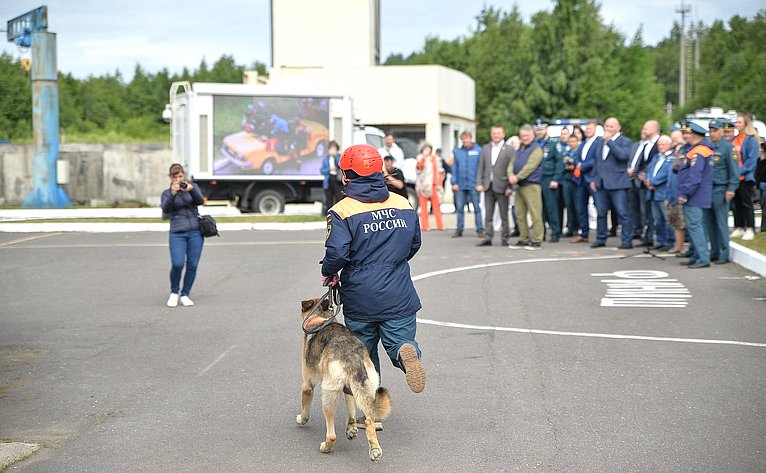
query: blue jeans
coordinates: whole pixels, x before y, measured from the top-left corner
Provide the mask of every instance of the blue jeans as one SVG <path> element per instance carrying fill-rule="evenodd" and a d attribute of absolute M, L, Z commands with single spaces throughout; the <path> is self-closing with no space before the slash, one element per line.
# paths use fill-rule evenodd
<path fill-rule="evenodd" d="M 477 230 L 483 229 L 483 221 L 480 208 L 480 200 L 478 191 L 474 190 L 459 190 L 454 193 L 455 197 L 455 204 L 457 216 L 457 230 L 464 230 L 464 210 L 466 205 L 470 201 L 474 209 L 475 225 Z"/>
<path fill-rule="evenodd" d="M 201 256 L 204 240 L 199 230 L 191 230 L 184 232 L 173 232 L 169 234 L 169 245 L 171 261 L 170 280 L 171 292 L 178 294 L 182 271 L 185 265 L 186 267 L 183 287 L 180 292 L 180 296 L 188 296 L 192 288 L 196 275 L 198 264 Z"/>
<path fill-rule="evenodd" d="M 611 207 L 613 207 L 618 216 L 621 227 L 621 241 L 623 245 L 632 245 L 633 229 L 633 223 L 628 212 L 627 199 L 627 189 L 608 190 L 604 189 L 599 189 L 595 195 L 596 206 L 598 211 L 597 224 L 597 243 L 605 243 L 608 236 L 609 231 L 607 227 L 607 214 Z"/>
<path fill-rule="evenodd" d="M 687 227 L 686 232 L 694 249 L 693 254 L 688 261 L 692 264 L 699 264 L 706 265 L 710 263 L 710 259 L 708 247 L 708 239 L 703 220 L 703 208 L 693 206 L 688 204 L 683 204 L 684 216 Z"/>
<path fill-rule="evenodd" d="M 710 254 L 711 260 L 719 260 L 728 261 L 729 257 L 729 230 L 728 223 L 729 203 L 725 199 L 726 185 L 714 185 L 712 195 L 712 207 L 709 209 L 703 209 L 703 213 L 711 249 Z"/>
<path fill-rule="evenodd" d="M 346 318 L 344 321 L 346 326 L 366 347 L 379 375 L 380 371 L 380 363 L 378 353 L 378 342 L 382 343 L 393 365 L 404 371 L 404 367 L 399 358 L 399 350 L 403 344 L 408 343 L 415 347 L 419 358 L 421 357 L 421 352 L 415 339 L 416 329 L 416 314 L 392 320 L 369 322 L 356 321 Z"/>

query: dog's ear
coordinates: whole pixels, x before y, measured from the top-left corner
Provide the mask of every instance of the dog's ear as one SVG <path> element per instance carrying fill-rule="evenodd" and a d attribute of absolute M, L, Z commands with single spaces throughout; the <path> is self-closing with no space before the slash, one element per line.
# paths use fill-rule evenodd
<path fill-rule="evenodd" d="M 301 310 L 304 311 L 309 310 L 314 304 L 314 300 L 312 299 L 308 300 L 305 300 L 301 302 Z"/>
<path fill-rule="evenodd" d="M 321 308 L 324 312 L 325 311 L 329 309 L 329 305 L 330 303 L 329 299 L 325 299 L 322 301 Z"/>

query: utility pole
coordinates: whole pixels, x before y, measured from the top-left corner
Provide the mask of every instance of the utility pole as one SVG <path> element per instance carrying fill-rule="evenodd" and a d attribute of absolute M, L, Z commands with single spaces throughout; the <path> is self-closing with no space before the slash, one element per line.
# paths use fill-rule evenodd
<path fill-rule="evenodd" d="M 676 12 L 681 14 L 680 50 L 679 77 L 679 107 L 683 108 L 685 106 L 686 98 L 686 64 L 687 60 L 686 55 L 686 45 L 685 22 L 686 14 L 690 13 L 691 9 L 690 5 L 684 5 L 683 0 L 681 0 L 681 4 L 680 8 L 675 10 Z"/>

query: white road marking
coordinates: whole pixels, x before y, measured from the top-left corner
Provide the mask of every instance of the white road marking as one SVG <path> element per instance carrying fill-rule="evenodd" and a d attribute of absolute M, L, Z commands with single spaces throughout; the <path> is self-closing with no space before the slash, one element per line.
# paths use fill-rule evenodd
<path fill-rule="evenodd" d="M 199 373 L 196 377 L 197 378 L 201 377 L 202 376 L 209 370 L 213 367 L 227 355 L 227 353 L 237 346 L 238 345 L 234 344 L 227 349 L 214 361 Z"/>
<path fill-rule="evenodd" d="M 13 240 L 6 242 L 0 243 L 0 247 L 4 247 L 32 240 L 43 238 L 60 235 L 62 233 L 51 233 L 47 234 L 42 234 L 30 236 Z"/>
<path fill-rule="evenodd" d="M 490 326 L 475 325 L 446 322 L 418 318 L 418 323 L 454 328 L 468 329 L 473 330 L 487 330 L 503 332 L 510 332 L 532 334 L 582 337 L 595 338 L 618 339 L 632 340 L 674 342 L 704 344 L 731 345 L 757 347 L 766 347 L 766 343 L 761 343 L 726 340 L 696 339 L 685 338 L 663 337 L 611 334 L 561 331 Z"/>
<path fill-rule="evenodd" d="M 648 336 L 575 332 L 507 327 L 476 325 L 447 322 L 428 319 L 418 318 L 417 323 L 453 328 L 533 334 L 613 339 L 647 341 L 654 341 L 701 344 L 729 345 L 755 347 L 766 347 L 766 343 L 750 342 L 730 340 L 701 339 Z M 536 258 L 532 259 L 478 264 L 467 266 L 445 269 L 426 273 L 412 277 L 413 282 L 437 276 L 478 269 L 518 264 L 546 262 L 619 259 L 623 256 L 614 256 L 582 257 Z M 648 302 L 644 301 L 642 305 L 647 307 Z M 605 275 L 612 275 L 615 273 L 606 273 Z"/>
<path fill-rule="evenodd" d="M 612 278 L 616 279 L 601 279 L 601 282 L 606 284 L 607 288 L 606 295 L 601 300 L 601 307 L 677 308 L 685 308 L 688 304 L 687 299 L 692 297 L 688 289 L 676 279 L 669 278 L 667 273 L 663 271 L 647 270 L 624 270 L 611 273 L 592 273 L 591 276 Z"/>
<path fill-rule="evenodd" d="M 574 257 L 558 258 L 554 257 L 548 258 L 537 258 L 522 260 L 507 261 L 503 262 L 485 263 L 467 266 L 445 269 L 422 274 L 411 278 L 414 282 L 420 280 L 451 273 L 493 267 L 519 264 L 545 262 L 573 261 L 588 260 L 595 260 L 618 259 L 622 257 L 618 255 L 613 256 L 581 257 Z"/>

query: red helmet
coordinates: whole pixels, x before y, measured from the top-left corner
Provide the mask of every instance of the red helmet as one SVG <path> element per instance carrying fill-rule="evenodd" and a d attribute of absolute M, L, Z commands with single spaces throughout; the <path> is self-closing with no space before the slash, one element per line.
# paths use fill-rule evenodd
<path fill-rule="evenodd" d="M 339 162 L 339 167 L 343 170 L 351 170 L 360 176 L 368 176 L 377 172 L 382 172 L 383 161 L 379 152 L 372 146 L 368 144 L 360 144 L 358 145 L 352 145 L 343 152 Z"/>

